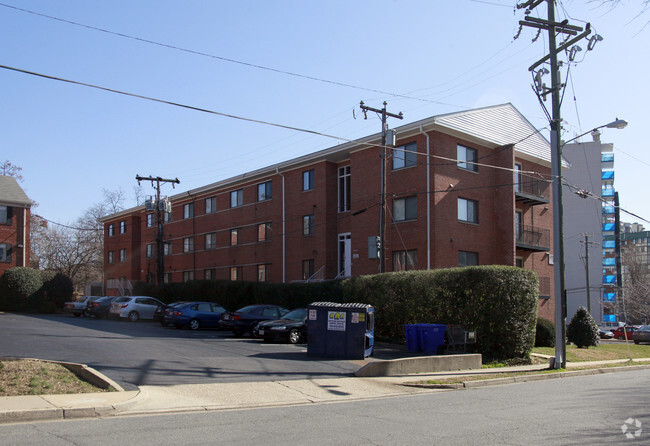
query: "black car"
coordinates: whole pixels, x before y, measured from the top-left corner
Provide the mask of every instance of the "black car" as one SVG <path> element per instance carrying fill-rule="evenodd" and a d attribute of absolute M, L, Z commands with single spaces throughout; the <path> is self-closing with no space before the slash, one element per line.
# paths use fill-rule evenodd
<path fill-rule="evenodd" d="M 235 336 L 240 337 L 247 332 L 255 337 L 254 329 L 259 322 L 269 320 L 277 320 L 290 311 L 277 305 L 271 305 L 259 304 L 244 307 L 234 312 L 224 312 L 219 323 L 220 329 L 232 331 Z"/>
<path fill-rule="evenodd" d="M 300 308 L 292 311 L 286 314 L 279 320 L 267 321 L 260 322 L 254 330 L 255 337 L 264 338 L 264 341 L 269 342 L 279 338 L 288 340 L 291 344 L 295 344 L 306 341 L 307 337 L 307 326 L 306 322 L 308 313 L 306 308 Z"/>
<path fill-rule="evenodd" d="M 95 300 L 88 300 L 86 308 L 86 315 L 97 317 L 95 318 L 100 319 L 103 317 L 107 317 L 112 303 L 118 296 L 107 296 L 105 297 L 101 297 Z"/>

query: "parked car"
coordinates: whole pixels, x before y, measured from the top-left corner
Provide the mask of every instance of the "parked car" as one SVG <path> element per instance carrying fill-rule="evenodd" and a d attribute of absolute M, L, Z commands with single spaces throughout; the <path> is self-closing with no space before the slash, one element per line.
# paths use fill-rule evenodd
<path fill-rule="evenodd" d="M 636 327 L 627 325 L 629 326 L 621 327 L 617 328 L 613 333 L 614 334 L 614 338 L 620 340 L 624 340 L 626 337 L 629 341 L 633 339 L 633 333 L 635 332 L 636 328 Z"/>
<path fill-rule="evenodd" d="M 280 306 L 274 305 L 258 304 L 244 307 L 234 312 L 224 312 L 221 317 L 219 324 L 222 329 L 232 331 L 235 336 L 240 337 L 247 332 L 255 337 L 254 329 L 259 322 L 267 320 L 275 320 L 280 318 L 290 311 Z"/>
<path fill-rule="evenodd" d="M 153 319 L 153 314 L 157 307 L 165 306 L 162 302 L 154 298 L 145 296 L 122 296 L 124 297 L 119 297 L 112 302 L 109 312 L 109 315 L 120 318 L 128 318 L 130 321 L 135 322 L 141 319 Z"/>
<path fill-rule="evenodd" d="M 599 327 L 598 330 L 600 339 L 610 339 L 614 338 L 614 334 L 611 330 L 607 329 L 604 329 Z"/>
<path fill-rule="evenodd" d="M 101 297 L 95 300 L 88 300 L 86 308 L 86 312 L 88 316 L 93 316 L 99 319 L 108 315 L 112 302 L 119 297 L 113 296 L 104 296 L 106 297 Z"/>
<path fill-rule="evenodd" d="M 635 344 L 640 344 L 638 343 L 645 342 L 650 343 L 650 325 L 642 325 L 632 333 L 632 338 Z"/>
<path fill-rule="evenodd" d="M 174 302 L 170 304 L 168 304 L 162 307 L 157 307 L 155 311 L 154 310 L 153 320 L 156 321 L 160 322 L 162 326 L 166 327 L 169 323 L 164 320 L 165 309 L 172 308 L 178 305 L 180 305 L 186 303 L 185 301 L 177 301 L 179 302 Z"/>
<path fill-rule="evenodd" d="M 80 296 L 77 300 L 64 303 L 63 311 L 71 313 L 76 317 L 87 316 L 87 304 L 99 298 L 101 296 Z"/>
<path fill-rule="evenodd" d="M 308 313 L 306 308 L 302 308 L 291 311 L 280 318 L 282 319 L 259 322 L 254 330 L 255 337 L 264 338 L 264 341 L 269 342 L 279 338 L 288 340 L 291 344 L 295 344 L 306 341 L 307 337 L 307 326 L 306 322 Z"/>
<path fill-rule="evenodd" d="M 177 328 L 182 328 L 186 326 L 193 330 L 201 328 L 214 327 L 219 328 L 219 324 L 222 314 L 226 311 L 223 307 L 216 303 L 204 302 L 181 302 L 172 307 L 168 307 L 164 312 L 163 320 L 167 325 L 172 324 Z"/>

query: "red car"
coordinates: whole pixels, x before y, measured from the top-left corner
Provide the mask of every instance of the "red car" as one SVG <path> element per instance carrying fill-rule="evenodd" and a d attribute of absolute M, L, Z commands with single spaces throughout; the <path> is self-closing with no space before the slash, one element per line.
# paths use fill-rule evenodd
<path fill-rule="evenodd" d="M 637 327 L 631 326 L 627 326 L 623 327 L 620 327 L 616 329 L 613 333 L 614 333 L 614 338 L 620 340 L 624 340 L 627 336 L 627 340 L 631 341 L 633 337 L 634 336 L 632 336 Z"/>

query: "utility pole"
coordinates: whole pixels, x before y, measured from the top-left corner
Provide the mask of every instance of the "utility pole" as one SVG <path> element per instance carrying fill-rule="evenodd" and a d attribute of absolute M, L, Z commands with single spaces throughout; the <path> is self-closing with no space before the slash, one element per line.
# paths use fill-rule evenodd
<path fill-rule="evenodd" d="M 589 234 L 583 234 L 585 238 L 584 242 L 585 246 L 585 260 L 586 282 L 587 308 L 588 311 L 591 315 L 591 305 L 590 282 L 589 259 L 589 246 L 595 244 L 594 242 L 589 242 Z"/>
<path fill-rule="evenodd" d="M 569 25 L 567 20 L 560 22 L 555 22 L 555 0 L 530 0 L 517 5 L 518 9 L 527 8 L 525 20 L 518 22 L 523 26 L 531 27 L 548 31 L 549 53 L 530 67 L 528 71 L 535 72 L 536 68 L 548 60 L 550 64 L 551 88 L 547 88 L 539 80 L 545 71 L 539 70 L 535 77 L 538 81 L 537 89 L 539 94 L 545 101 L 547 95 L 551 93 L 552 103 L 552 110 L 550 124 L 551 130 L 550 135 L 553 194 L 554 284 L 556 345 L 555 368 L 566 368 L 566 301 L 563 226 L 562 176 L 561 123 L 561 111 L 560 92 L 563 87 L 560 77 L 560 67 L 558 63 L 558 53 L 569 47 L 590 33 L 590 27 L 588 23 L 584 32 L 581 27 Z M 528 13 L 545 1 L 547 2 L 548 10 L 547 20 L 531 17 Z M 558 47 L 556 37 L 558 33 L 576 37 L 567 40 Z"/>
<path fill-rule="evenodd" d="M 399 119 L 403 119 L 402 111 L 398 114 L 394 114 L 387 112 L 386 108 L 387 102 L 383 101 L 383 107 L 381 110 L 365 106 L 362 100 L 359 105 L 364 114 L 364 118 L 367 119 L 366 111 L 372 111 L 381 114 L 382 124 L 381 161 L 381 193 L 379 232 L 380 236 L 378 253 L 379 265 L 379 273 L 385 272 L 385 256 L 386 242 L 385 238 L 386 226 L 386 165 L 386 136 L 388 128 L 387 125 L 387 117 L 391 117 Z"/>
<path fill-rule="evenodd" d="M 171 179 L 164 179 L 160 177 L 143 177 L 136 175 L 136 179 L 139 185 L 141 181 L 151 181 L 153 186 L 156 190 L 155 211 L 157 228 L 156 243 L 157 273 L 157 284 L 162 285 L 164 281 L 164 257 L 163 234 L 163 229 L 164 219 L 162 215 L 163 210 L 161 205 L 161 196 L 160 191 L 161 183 L 172 183 L 173 188 L 176 184 L 180 184 L 179 178 Z M 154 186 L 154 182 L 157 184 Z"/>

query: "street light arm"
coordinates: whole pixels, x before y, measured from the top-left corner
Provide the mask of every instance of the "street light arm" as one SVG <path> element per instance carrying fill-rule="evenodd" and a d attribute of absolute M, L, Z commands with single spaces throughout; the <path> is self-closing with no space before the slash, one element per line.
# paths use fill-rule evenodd
<path fill-rule="evenodd" d="M 602 128 L 607 127 L 607 128 L 624 129 L 628 125 L 627 121 L 617 118 L 616 120 L 607 124 L 596 127 L 569 140 L 561 144 L 563 146 L 590 133 L 594 132 Z"/>

